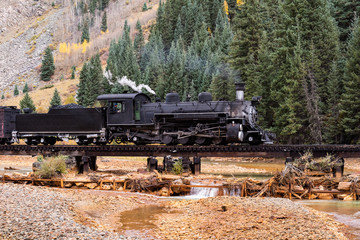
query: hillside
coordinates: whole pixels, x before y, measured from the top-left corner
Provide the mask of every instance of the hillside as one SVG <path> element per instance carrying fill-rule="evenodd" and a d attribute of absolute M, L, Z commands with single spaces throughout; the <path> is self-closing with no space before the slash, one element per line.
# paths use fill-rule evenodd
<path fill-rule="evenodd" d="M 158 0 L 146 4 L 152 8 L 142 13 L 142 6 L 146 0 L 119 1 L 110 1 L 107 11 L 107 18 L 108 30 L 105 34 L 100 32 L 98 26 L 101 21 L 100 11 L 96 13 L 93 27 L 90 30 L 91 42 L 84 47 L 79 44 L 81 33 L 78 29 L 78 25 L 82 18 L 75 13 L 77 1 L 72 5 L 70 0 L 53 1 L 43 0 L 36 1 L 30 0 L 19 1 L 13 0 L 0 3 L 0 64 L 1 68 L 0 83 L 0 93 L 4 94 L 6 99 L 0 100 L 0 105 L 18 105 L 22 95 L 13 98 L 13 92 L 16 84 L 21 93 L 25 83 L 28 83 L 35 105 L 41 109 L 47 109 L 51 97 L 55 87 L 60 91 L 63 100 L 70 95 L 75 95 L 78 80 L 70 80 L 71 66 L 76 66 L 78 70 L 82 67 L 83 62 L 95 53 L 100 51 L 102 55 L 102 63 L 106 64 L 107 53 L 111 40 L 117 40 L 121 34 L 124 21 L 126 20 L 134 30 L 137 19 L 141 22 L 144 28 L 155 19 Z M 49 46 L 53 49 L 56 71 L 51 82 L 41 82 L 39 72 L 44 51 Z M 61 51 L 60 47 L 65 44 L 69 46 L 80 45 L 79 49 L 72 48 L 65 52 Z M 52 89 L 40 90 L 48 85 L 55 85 Z"/>

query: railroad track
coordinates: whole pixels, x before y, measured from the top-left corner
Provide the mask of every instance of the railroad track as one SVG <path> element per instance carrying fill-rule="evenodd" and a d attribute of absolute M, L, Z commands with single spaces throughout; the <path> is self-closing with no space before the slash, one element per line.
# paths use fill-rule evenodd
<path fill-rule="evenodd" d="M 175 156 L 204 157 L 295 157 L 304 152 L 309 151 L 313 152 L 314 157 L 321 156 L 328 154 L 335 154 L 342 157 L 360 157 L 360 145 L 259 145 L 255 146 L 245 145 L 207 146 L 187 146 L 177 145 L 173 146 L 159 145 L 117 145 L 95 146 L 60 145 L 50 146 L 40 145 L 36 146 L 20 145 L 0 145 L 0 155 L 32 155 L 43 154 L 45 155 L 60 154 L 75 156 L 152 156 L 161 157 L 169 155 Z"/>

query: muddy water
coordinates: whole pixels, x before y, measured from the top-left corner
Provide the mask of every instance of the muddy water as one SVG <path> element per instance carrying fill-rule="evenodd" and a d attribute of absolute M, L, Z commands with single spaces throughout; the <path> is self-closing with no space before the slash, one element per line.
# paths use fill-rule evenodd
<path fill-rule="evenodd" d="M 16 170 L 5 170 L 5 167 L 10 167 L 7 165 L 1 165 L 0 163 L 0 175 L 4 174 L 5 173 L 11 174 L 16 172 L 17 173 L 27 174 L 31 172 L 32 172 L 32 168 L 30 167 L 16 167 L 15 166 Z"/>
<path fill-rule="evenodd" d="M 360 201 L 349 201 L 327 200 L 304 200 L 302 201 L 297 201 L 300 203 L 319 211 L 327 213 L 335 218 L 334 219 L 342 223 L 343 223 L 349 227 L 348 231 L 350 234 L 350 239 L 360 239 Z"/>
<path fill-rule="evenodd" d="M 141 239 L 147 240 L 148 239 L 157 239 L 151 235 L 151 230 L 152 230 L 158 227 L 153 223 L 157 218 L 157 214 L 166 214 L 177 213 L 179 212 L 172 211 L 170 212 L 162 206 L 152 205 L 147 206 L 138 208 L 133 210 L 127 211 L 122 212 L 120 218 L 120 222 L 122 226 L 117 230 L 125 235 L 130 236 L 135 236 Z"/>

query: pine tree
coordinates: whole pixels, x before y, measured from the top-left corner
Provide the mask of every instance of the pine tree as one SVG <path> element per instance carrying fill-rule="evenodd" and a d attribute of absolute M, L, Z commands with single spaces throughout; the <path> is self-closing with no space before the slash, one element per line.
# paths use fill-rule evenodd
<path fill-rule="evenodd" d="M 140 21 L 138 19 L 136 26 L 137 33 L 136 34 L 134 40 L 134 49 L 136 53 L 137 59 L 139 61 L 140 61 L 142 49 L 143 49 L 145 41 L 144 40 L 143 32 Z"/>
<path fill-rule="evenodd" d="M 258 57 L 262 32 L 262 20 L 259 12 L 260 6 L 259 0 L 248 0 L 241 8 L 241 10 L 235 18 L 234 29 L 235 35 L 232 41 L 231 46 L 229 61 L 234 70 L 240 73 L 242 80 L 246 83 L 247 87 L 246 96 L 253 96 L 256 90 L 253 86 L 252 81 L 254 74 L 255 76 L 254 68 L 258 63 Z M 222 26 L 221 14 L 217 19 L 217 26 Z"/>
<path fill-rule="evenodd" d="M 44 57 L 42 61 L 42 65 L 40 71 L 41 71 L 40 76 L 41 80 L 45 81 L 49 81 L 54 74 L 55 70 L 54 60 L 52 52 L 50 48 L 46 48 Z"/>
<path fill-rule="evenodd" d="M 90 70 L 89 63 L 84 63 L 84 64 L 81 71 L 80 72 L 80 81 L 78 87 L 77 96 L 77 100 L 78 104 L 83 105 L 81 106 L 86 106 L 90 105 L 89 102 L 87 94 L 87 88 L 88 82 L 90 78 Z"/>
<path fill-rule="evenodd" d="M 329 2 L 324 0 L 294 0 L 296 1 L 286 0 L 283 6 L 285 10 L 286 17 L 291 20 L 287 27 L 293 26 L 298 28 L 302 41 L 303 53 L 302 58 L 307 72 L 312 72 L 317 86 L 317 92 L 320 98 L 319 106 L 321 110 L 321 113 L 325 113 L 328 107 L 327 102 L 329 98 L 327 91 L 327 83 L 330 74 L 333 61 L 337 61 L 339 57 L 339 44 L 338 40 L 339 34 L 334 19 L 331 15 Z"/>
<path fill-rule="evenodd" d="M 90 80 L 89 78 L 87 89 L 86 87 L 89 102 L 89 106 L 94 104 L 98 96 L 103 93 L 102 85 L 104 84 L 104 78 L 99 54 L 96 54 L 95 56 L 91 58 L 90 63 Z"/>
<path fill-rule="evenodd" d="M 89 9 L 91 14 L 95 14 L 96 7 L 97 3 L 97 0 L 90 0 L 90 4 Z"/>
<path fill-rule="evenodd" d="M 80 80 L 79 87 L 77 95 L 77 99 L 79 104 L 85 106 L 91 106 L 95 103 L 97 96 L 104 93 L 104 91 L 109 92 L 109 88 L 108 84 L 103 75 L 102 70 L 100 58 L 99 54 L 93 56 L 89 62 L 84 64 L 82 69 L 80 73 Z"/>
<path fill-rule="evenodd" d="M 2 93 L 1 99 L 5 99 L 4 93 L 3 95 Z"/>
<path fill-rule="evenodd" d="M 196 4 L 191 2 L 192 1 L 188 0 L 187 7 L 185 22 L 184 29 L 184 35 L 183 33 L 185 45 L 188 46 L 191 44 L 196 28 L 196 17 L 198 13 L 197 12 L 198 8 Z"/>
<path fill-rule="evenodd" d="M 341 127 L 345 130 L 345 134 L 344 138 L 346 143 L 360 143 L 360 100 L 359 96 L 360 86 L 360 69 L 359 65 L 360 59 L 360 23 L 358 19 L 354 23 L 354 29 L 351 35 L 349 42 L 347 55 L 347 59 L 345 67 L 344 84 L 344 88 L 345 92 L 341 95 L 341 109 L 340 113 L 342 117 L 341 122 Z"/>
<path fill-rule="evenodd" d="M 26 83 L 23 89 L 23 93 L 25 93 L 29 92 L 28 84 Z"/>
<path fill-rule="evenodd" d="M 340 32 L 340 40 L 345 46 L 347 42 L 351 32 L 351 25 L 354 18 L 360 14 L 360 2 L 356 0 L 333 0 L 334 8 L 334 16 L 337 22 Z"/>
<path fill-rule="evenodd" d="M 71 71 L 71 79 L 75 79 L 75 75 L 76 67 L 74 66 L 72 66 Z"/>
<path fill-rule="evenodd" d="M 338 86 L 341 86 L 340 81 L 341 83 L 339 72 L 338 62 L 333 61 L 332 70 L 328 84 L 328 90 L 330 98 L 329 101 L 329 106 L 332 106 L 328 110 L 325 120 L 324 129 L 324 138 L 325 142 L 333 144 L 337 144 L 341 143 L 342 137 L 342 129 L 340 123 L 340 116 L 339 112 L 340 110 L 341 88 Z"/>
<path fill-rule="evenodd" d="M 230 101 L 235 99 L 235 94 L 234 79 L 231 77 L 230 72 L 231 72 L 229 66 L 225 66 L 222 68 L 218 69 L 216 73 L 213 76 L 213 77 L 210 88 L 210 92 L 212 95 L 214 100 L 228 100 Z"/>
<path fill-rule="evenodd" d="M 14 94 L 14 96 L 18 96 L 19 95 L 19 91 L 17 85 L 15 85 Z"/>
<path fill-rule="evenodd" d="M 20 109 L 28 108 L 32 109 L 33 112 L 37 111 L 36 110 L 36 108 L 34 104 L 32 99 L 31 98 L 27 92 L 24 97 L 20 102 Z"/>
<path fill-rule="evenodd" d="M 176 41 L 181 37 L 183 37 L 183 27 L 181 17 L 179 14 L 178 18 L 174 34 L 174 40 Z"/>
<path fill-rule="evenodd" d="M 166 83 L 165 84 L 165 93 L 172 92 L 176 92 L 178 93 L 180 97 L 182 97 L 184 93 L 184 58 L 183 53 L 178 43 L 173 42 L 168 56 L 167 58 L 166 75 L 168 78 Z"/>
<path fill-rule="evenodd" d="M 142 10 L 143 12 L 148 10 L 146 3 L 145 2 L 142 8 Z"/>
<path fill-rule="evenodd" d="M 102 18 L 101 31 L 105 33 L 107 30 L 108 29 L 107 24 L 107 15 L 106 11 L 105 11 Z"/>
<path fill-rule="evenodd" d="M 281 69 L 279 69 L 279 78 L 283 78 L 285 80 L 277 93 L 278 94 L 277 98 L 279 102 L 279 106 L 275 109 L 274 118 L 274 126 L 273 130 L 276 132 L 278 140 L 289 143 L 304 143 L 309 133 L 307 127 L 307 116 L 305 99 L 302 85 L 303 77 L 303 69 L 301 59 L 302 52 L 301 39 L 293 29 L 289 29 L 283 41 L 285 42 L 289 39 L 297 38 L 297 42 L 296 46 L 290 45 L 281 50 L 278 54 L 284 54 L 282 60 Z"/>
<path fill-rule="evenodd" d="M 107 61 L 107 68 L 111 73 L 113 77 L 112 81 L 115 82 L 116 78 L 121 78 L 125 76 L 129 79 L 137 83 L 141 80 L 141 76 L 140 67 L 138 63 L 136 58 L 136 54 L 130 36 L 130 28 L 125 20 L 124 31 L 122 36 L 117 43 L 113 41 L 110 46 L 109 53 L 109 57 Z M 125 90 L 131 90 L 127 87 L 124 87 Z"/>
<path fill-rule="evenodd" d="M 88 21 L 85 21 L 85 25 L 84 23 L 82 30 L 81 43 L 82 43 L 86 40 L 88 42 L 90 42 L 90 35 Z"/>
<path fill-rule="evenodd" d="M 61 98 L 57 89 L 55 88 L 53 96 L 50 102 L 50 108 L 54 106 L 62 105 L 61 104 Z"/>

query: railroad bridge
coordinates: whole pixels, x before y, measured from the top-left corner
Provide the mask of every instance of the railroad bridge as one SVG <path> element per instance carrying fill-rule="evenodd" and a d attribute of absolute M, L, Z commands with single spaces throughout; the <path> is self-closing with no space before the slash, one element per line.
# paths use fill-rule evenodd
<path fill-rule="evenodd" d="M 89 168 L 94 170 L 96 165 L 96 156 L 127 156 L 164 157 L 170 155 L 174 157 L 193 157 L 195 165 L 200 172 L 200 163 L 202 157 L 258 157 L 271 158 L 276 157 L 280 158 L 297 157 L 301 154 L 307 151 L 311 151 L 314 157 L 319 157 L 331 154 L 345 158 L 355 158 L 360 157 L 360 145 L 259 145 L 255 146 L 247 145 L 230 145 L 192 146 L 174 145 L 176 146 L 158 145 L 112 145 L 98 146 L 56 145 L 52 146 L 46 145 L 31 146 L 27 145 L 0 145 L 0 155 L 30 155 L 34 156 L 39 154 L 48 155 L 52 155 L 61 154 L 76 157 L 77 162 L 79 167 L 85 171 Z"/>

